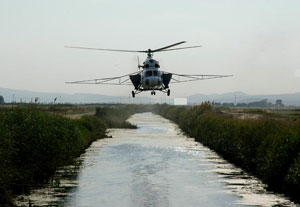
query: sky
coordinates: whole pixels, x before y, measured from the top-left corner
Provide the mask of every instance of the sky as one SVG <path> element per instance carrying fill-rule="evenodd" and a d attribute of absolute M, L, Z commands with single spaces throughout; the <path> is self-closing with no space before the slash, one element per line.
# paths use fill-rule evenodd
<path fill-rule="evenodd" d="M 135 0 L 0 0 L 0 87 L 45 92 L 78 93 L 90 93 L 110 95 L 130 95 L 133 86 L 77 85 L 69 85 L 64 82 L 123 75 L 137 71 L 137 55 L 142 60 L 146 58 L 146 54 L 124 53 L 71 49 L 63 47 L 67 45 L 90 47 L 137 50 L 153 49 L 181 41 L 188 41 L 183 46 L 203 45 L 201 48 L 166 52 L 154 54 L 154 58 L 160 61 L 161 69 L 170 72 L 188 74 L 207 74 L 234 75 L 234 77 L 170 85 L 172 97 L 183 97 L 197 93 L 210 94 L 240 91 L 251 94 L 275 94 L 300 92 L 300 0 L 187 0 L 183 1 L 175 0 L 153 0 L 149 1 Z M 150 92 L 142 95 L 150 97 Z"/>

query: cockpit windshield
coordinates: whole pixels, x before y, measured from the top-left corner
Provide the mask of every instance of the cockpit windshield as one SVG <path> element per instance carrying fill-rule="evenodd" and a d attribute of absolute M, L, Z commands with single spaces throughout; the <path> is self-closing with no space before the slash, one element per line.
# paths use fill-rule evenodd
<path fill-rule="evenodd" d="M 160 74 L 160 72 L 156 70 L 151 71 L 151 70 L 145 72 L 145 77 L 155 76 L 159 76 Z"/>
<path fill-rule="evenodd" d="M 145 76 L 146 77 L 152 76 L 152 71 L 146 71 Z"/>

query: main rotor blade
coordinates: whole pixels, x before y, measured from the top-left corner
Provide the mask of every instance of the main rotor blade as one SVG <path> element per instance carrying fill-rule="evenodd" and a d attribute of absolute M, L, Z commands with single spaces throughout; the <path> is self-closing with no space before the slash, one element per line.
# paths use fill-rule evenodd
<path fill-rule="evenodd" d="M 178 50 L 185 49 L 194 48 L 203 47 L 201 46 L 191 46 L 187 47 L 185 47 L 170 49 L 157 51 L 155 52 L 160 52 L 169 51 Z"/>
<path fill-rule="evenodd" d="M 168 46 L 167 46 L 150 51 L 152 52 L 156 52 L 167 49 L 168 48 L 176 46 L 181 44 L 186 43 L 186 41 L 182 41 Z"/>
<path fill-rule="evenodd" d="M 96 50 L 107 51 L 122 52 L 137 52 L 146 53 L 149 51 L 141 51 L 129 50 L 125 50 L 111 49 L 95 48 L 83 47 L 67 46 L 64 47 L 68 48 L 83 49 L 92 50 Z"/>

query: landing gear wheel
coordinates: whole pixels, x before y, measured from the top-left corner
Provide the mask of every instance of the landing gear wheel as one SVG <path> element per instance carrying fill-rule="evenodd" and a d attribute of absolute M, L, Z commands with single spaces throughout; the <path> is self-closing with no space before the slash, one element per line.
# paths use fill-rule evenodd
<path fill-rule="evenodd" d="M 170 96 L 170 89 L 168 89 L 167 94 L 167 96 Z"/>
<path fill-rule="evenodd" d="M 135 93 L 136 92 L 132 91 L 132 97 L 135 98 Z"/>
<path fill-rule="evenodd" d="M 153 91 L 153 95 L 156 95 L 155 91 Z"/>

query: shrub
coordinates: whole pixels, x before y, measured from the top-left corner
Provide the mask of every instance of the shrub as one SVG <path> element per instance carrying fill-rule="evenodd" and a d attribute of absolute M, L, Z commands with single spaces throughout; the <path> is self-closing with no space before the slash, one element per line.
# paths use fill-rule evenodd
<path fill-rule="evenodd" d="M 26 192 L 30 186 L 36 183 L 42 183 L 54 173 L 57 167 L 71 163 L 91 142 L 98 138 L 104 137 L 106 129 L 105 123 L 95 116 L 85 117 L 79 120 L 73 120 L 59 116 L 51 115 L 41 111 L 25 109 L 15 109 L 8 111 L 2 111 L 0 114 L 0 154 L 0 204 L 8 201 L 10 195 L 15 193 Z"/>
<path fill-rule="evenodd" d="M 209 103 L 205 103 L 191 108 L 163 105 L 157 107 L 156 112 L 161 115 L 177 123 L 186 134 L 217 152 L 226 159 L 259 177 L 272 189 L 277 191 L 284 192 L 294 197 L 294 199 L 298 199 L 300 184 L 300 124 L 299 119 L 282 121 L 270 118 L 273 116 L 264 116 L 257 120 L 240 120 L 228 115 L 216 112 Z"/>

